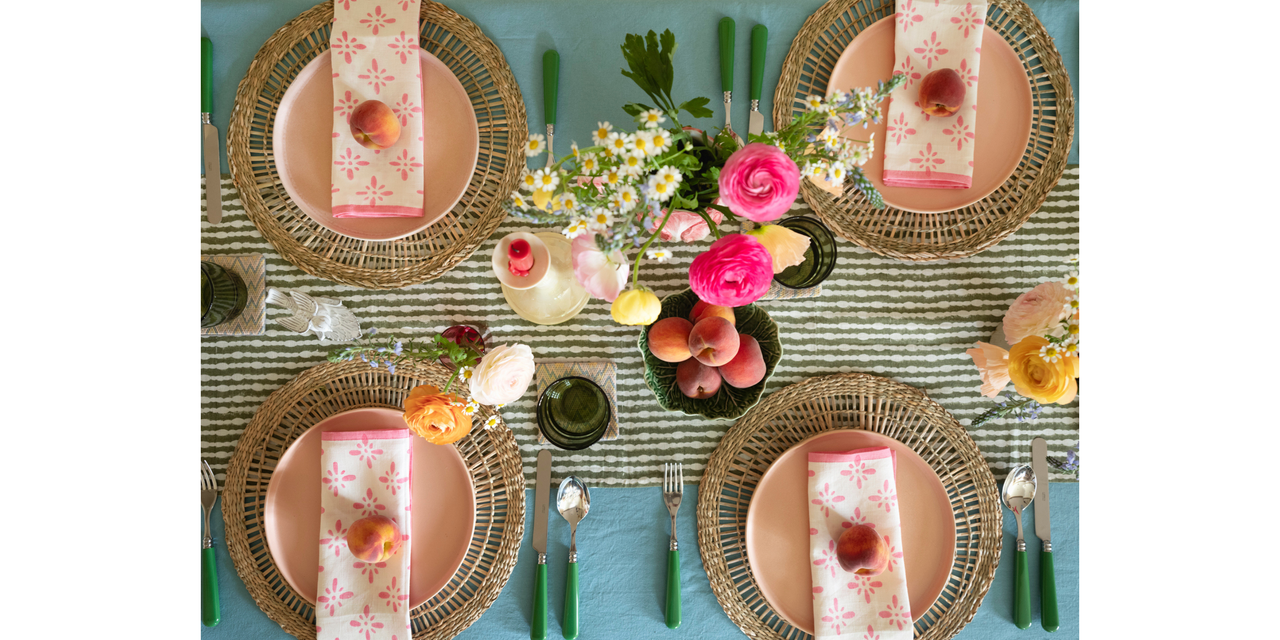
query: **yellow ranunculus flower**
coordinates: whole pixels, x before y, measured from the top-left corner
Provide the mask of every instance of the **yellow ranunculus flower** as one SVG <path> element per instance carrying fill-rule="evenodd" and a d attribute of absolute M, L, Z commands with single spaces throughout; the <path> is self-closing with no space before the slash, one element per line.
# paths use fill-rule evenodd
<path fill-rule="evenodd" d="M 643 286 L 620 293 L 611 305 L 611 315 L 616 322 L 625 325 L 649 325 L 657 320 L 662 310 L 661 303 L 654 293 Z"/>
<path fill-rule="evenodd" d="M 1039 336 L 1028 336 L 1012 347 L 1009 353 L 1009 375 L 1018 393 L 1033 399 L 1042 404 L 1056 403 L 1062 405 L 1068 404 L 1075 398 L 1077 391 L 1077 384 L 1073 374 L 1078 374 L 1078 359 L 1073 357 L 1053 362 L 1046 362 L 1040 355 L 1040 349 L 1050 343 L 1044 338 Z"/>
<path fill-rule="evenodd" d="M 745 233 L 756 238 L 767 250 L 773 260 L 773 273 L 777 274 L 789 267 L 803 263 L 805 253 L 808 249 L 810 244 L 810 238 L 781 225 L 764 225 Z"/>
<path fill-rule="evenodd" d="M 549 212 L 553 210 L 551 207 L 553 191 L 549 190 L 535 190 L 532 194 L 532 199 L 535 207 Z"/>

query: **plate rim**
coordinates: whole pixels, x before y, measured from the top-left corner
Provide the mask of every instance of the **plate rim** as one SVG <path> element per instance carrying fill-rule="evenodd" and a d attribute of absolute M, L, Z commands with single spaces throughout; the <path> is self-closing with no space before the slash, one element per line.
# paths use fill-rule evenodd
<path fill-rule="evenodd" d="M 278 117 L 282 106 L 288 103 L 300 78 L 310 80 L 310 76 L 319 73 L 319 60 L 331 60 L 332 49 L 326 49 L 318 54 L 299 71 L 282 94 L 275 113 L 272 117 L 272 160 L 279 173 L 281 186 L 294 204 L 304 215 L 323 228 L 353 240 L 365 242 L 391 242 L 409 237 L 425 230 L 446 216 L 462 200 L 470 186 L 470 179 L 462 187 L 453 202 L 434 218 L 409 232 L 394 237 L 380 238 L 371 238 L 352 235 L 330 225 L 314 215 L 309 206 L 305 206 L 294 192 L 286 176 L 292 174 L 285 163 L 280 162 L 279 151 L 283 128 L 278 125 Z M 478 160 L 480 145 L 478 118 L 470 96 L 453 71 L 445 63 L 425 49 L 419 48 L 419 60 L 436 65 L 447 72 L 453 88 L 465 99 L 471 127 L 475 133 L 476 145 L 470 156 L 469 175 L 474 175 Z"/>
<path fill-rule="evenodd" d="M 263 539 L 268 552 L 280 576 L 294 591 L 299 597 L 314 607 L 317 603 L 312 599 L 306 598 L 283 569 L 287 565 L 275 554 L 271 544 L 267 522 L 273 516 L 273 511 L 270 507 L 275 502 L 278 491 L 275 481 L 277 475 L 274 470 L 268 482 L 267 491 L 263 503 Z M 331 415 L 312 425 L 298 435 L 285 449 L 277 460 L 276 469 L 299 441 L 310 432 L 332 421 L 354 413 L 369 411 L 403 414 L 402 411 L 387 406 L 364 406 L 345 410 Z M 467 551 L 470 547 L 470 538 L 450 576 L 439 589 L 417 602 L 408 602 L 410 610 L 421 606 L 430 600 L 445 587 L 465 561 Z M 474 533 L 476 518 L 474 480 L 470 473 L 466 473 L 467 483 L 471 489 L 468 494 L 471 502 L 469 525 L 468 529 Z M 461 464 L 464 469 L 468 469 L 465 458 L 451 445 L 443 445 L 448 447 Z M 412 548 L 409 559 L 412 560 Z M 412 579 L 409 585 L 412 589 Z"/>
<path fill-rule="evenodd" d="M 769 473 L 773 471 L 777 462 L 797 448 L 817 439 L 850 432 L 861 432 L 875 438 L 882 438 L 896 442 L 918 458 L 933 473 L 933 477 L 946 495 L 946 488 L 935 470 L 909 446 L 890 436 L 877 432 L 855 428 L 842 428 L 828 430 L 813 434 L 791 445 L 774 459 L 755 484 L 748 506 L 746 518 L 743 525 L 743 551 L 747 558 L 747 566 L 761 596 L 769 606 L 778 616 L 797 629 L 812 635 L 814 630 L 808 629 L 789 616 L 773 602 L 763 584 L 757 575 L 755 565 L 750 558 L 750 544 L 751 532 L 750 523 L 757 504 L 756 499 L 759 493 L 759 488 L 764 482 Z M 913 611 L 913 623 L 923 617 L 932 607 L 946 587 L 948 581 L 944 581 L 940 592 L 936 594 L 929 606 L 918 612 Z M 948 569 L 954 566 L 956 530 L 954 520 L 954 510 L 949 510 L 952 516 L 951 523 L 952 557 Z"/>

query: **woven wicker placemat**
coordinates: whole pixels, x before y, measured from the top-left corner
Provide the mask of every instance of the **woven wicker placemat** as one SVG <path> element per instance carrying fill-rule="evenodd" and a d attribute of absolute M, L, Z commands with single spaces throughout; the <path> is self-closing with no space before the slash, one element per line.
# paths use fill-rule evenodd
<path fill-rule="evenodd" d="M 1022 62 L 1032 85 L 1032 130 L 1024 156 L 1012 175 L 997 190 L 973 205 L 945 213 L 914 213 L 888 206 L 877 211 L 860 191 L 850 188 L 839 199 L 807 180 L 801 182 L 802 197 L 835 233 L 875 253 L 902 260 L 921 261 L 963 258 L 987 250 L 1021 227 L 1040 206 L 1064 172 L 1074 133 L 1074 97 L 1061 57 L 1043 26 L 1028 6 L 1019 0 L 989 0 L 986 23 L 1008 41 Z M 854 37 L 878 20 L 895 14 L 894 0 L 829 0 L 805 22 L 787 54 L 774 98 L 773 122 L 778 129 L 790 123 L 794 114 L 804 111 L 804 98 L 810 94 L 825 95 L 833 66 Z"/>
<path fill-rule="evenodd" d="M 473 22 L 442 5 L 425 0 L 421 3 L 419 45 L 450 68 L 467 92 L 477 117 L 480 147 L 476 169 L 461 200 L 449 213 L 423 231 L 399 240 L 382 242 L 352 239 L 324 227 L 305 214 L 285 191 L 275 162 L 272 145 L 274 118 L 285 92 L 304 65 L 329 48 L 333 2 L 322 2 L 280 28 L 259 50 L 238 88 L 227 139 L 228 164 L 248 217 L 283 257 L 309 274 L 353 286 L 375 289 L 394 289 L 436 278 L 466 258 L 490 235 L 505 216 L 503 201 L 514 189 L 525 160 L 522 149 L 528 134 L 524 105 L 518 86 L 500 50 Z"/>
<path fill-rule="evenodd" d="M 951 501 L 956 523 L 956 551 L 951 577 L 933 606 L 913 624 L 915 639 L 941 640 L 951 638 L 973 618 L 992 582 L 1001 551 L 1002 515 L 994 477 L 972 439 L 949 412 L 914 387 L 867 374 L 840 374 L 809 379 L 773 393 L 739 420 L 726 434 L 713 453 L 702 478 L 697 509 L 699 545 L 712 588 L 729 618 L 753 639 L 782 638 L 793 640 L 812 637 L 778 615 L 761 594 L 751 571 L 745 545 L 745 525 L 750 500 L 764 472 L 790 446 L 814 434 L 830 430 L 855 428 L 879 433 L 898 440 L 920 455 L 937 473 Z"/>
<path fill-rule="evenodd" d="M 222 497 L 227 546 L 237 572 L 258 606 L 287 632 L 301 639 L 316 639 L 315 606 L 302 598 L 281 576 L 266 543 L 264 513 L 267 489 L 277 462 L 291 444 L 310 427 L 333 414 L 362 407 L 400 407 L 412 387 L 429 383 L 443 388 L 450 372 L 439 365 L 403 363 L 394 374 L 358 361 L 325 364 L 308 369 L 274 392 L 258 410 L 237 445 L 227 470 L 225 487 Z M 411 613 L 412 637 L 416 640 L 452 638 L 477 620 L 498 596 L 513 571 L 523 533 L 524 513 L 524 483 L 518 446 L 505 423 L 486 431 L 480 426 L 492 413 L 487 406 L 475 415 L 472 432 L 454 444 L 468 466 L 475 488 L 476 524 L 463 564 L 442 590 Z"/>

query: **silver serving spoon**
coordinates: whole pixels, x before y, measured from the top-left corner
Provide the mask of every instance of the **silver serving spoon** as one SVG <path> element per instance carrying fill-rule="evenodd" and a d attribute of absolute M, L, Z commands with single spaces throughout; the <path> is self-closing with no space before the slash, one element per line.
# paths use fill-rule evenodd
<path fill-rule="evenodd" d="M 557 505 L 559 512 L 571 526 L 571 540 L 568 559 L 569 564 L 566 579 L 565 609 L 562 624 L 564 638 L 571 640 L 577 637 L 579 632 L 579 597 L 576 540 L 576 528 L 579 522 L 585 518 L 589 509 L 589 493 L 585 484 L 575 476 L 569 476 L 561 482 L 557 495 Z"/>
<path fill-rule="evenodd" d="M 1021 629 L 1027 629 L 1031 624 L 1029 577 L 1022 519 L 1023 512 L 1031 503 L 1035 495 L 1037 484 L 1037 479 L 1033 470 L 1029 465 L 1020 465 L 1011 470 L 1005 480 L 1002 491 L 1003 502 L 1014 514 L 1017 521 L 1016 562 L 1014 621 L 1016 626 Z"/>

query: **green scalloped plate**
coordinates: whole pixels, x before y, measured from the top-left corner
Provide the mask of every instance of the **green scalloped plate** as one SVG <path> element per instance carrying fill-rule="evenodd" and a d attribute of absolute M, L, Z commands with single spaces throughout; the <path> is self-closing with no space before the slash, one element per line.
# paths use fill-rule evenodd
<path fill-rule="evenodd" d="M 638 346 L 645 363 L 644 379 L 647 385 L 654 394 L 660 406 L 667 410 L 714 419 L 736 419 L 743 415 L 760 400 L 766 385 L 782 355 L 782 348 L 776 324 L 764 310 L 755 304 L 734 308 L 737 330 L 741 333 L 749 335 L 758 340 L 766 367 L 764 378 L 751 388 L 739 389 L 724 383 L 714 397 L 703 399 L 688 398 L 680 391 L 676 383 L 676 370 L 679 363 L 664 362 L 651 354 L 648 348 L 648 332 L 652 324 L 644 328 L 639 337 Z M 668 296 L 662 302 L 662 311 L 658 319 L 676 316 L 686 318 L 699 299 L 690 289 Z"/>

